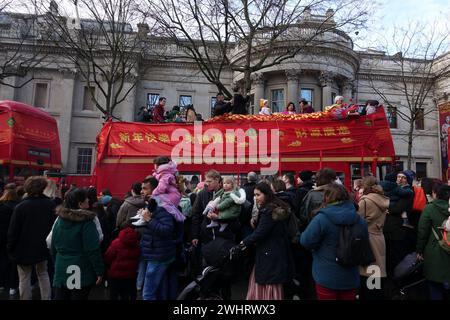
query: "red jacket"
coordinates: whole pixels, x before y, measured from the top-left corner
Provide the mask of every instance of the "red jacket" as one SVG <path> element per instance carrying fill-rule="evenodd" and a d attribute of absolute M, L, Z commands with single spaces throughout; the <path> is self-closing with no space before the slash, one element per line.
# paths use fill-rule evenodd
<path fill-rule="evenodd" d="M 153 122 L 159 123 L 164 122 L 164 106 L 158 104 L 156 105 L 155 106 L 153 112 Z"/>
<path fill-rule="evenodd" d="M 108 266 L 108 276 L 113 279 L 132 279 L 136 277 L 140 258 L 140 249 L 138 236 L 134 229 L 129 227 L 124 229 L 119 233 L 119 237 L 112 242 L 105 254 L 105 261 Z"/>

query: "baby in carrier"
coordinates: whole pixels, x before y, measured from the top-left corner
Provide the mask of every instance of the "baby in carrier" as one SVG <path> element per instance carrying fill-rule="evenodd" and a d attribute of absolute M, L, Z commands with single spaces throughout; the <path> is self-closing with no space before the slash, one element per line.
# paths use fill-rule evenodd
<path fill-rule="evenodd" d="M 241 210 L 241 205 L 245 203 L 246 199 L 246 195 L 244 189 L 237 189 L 236 183 L 233 177 L 226 177 L 223 181 L 223 189 L 214 195 L 214 200 L 210 201 L 203 212 L 204 216 L 210 213 L 214 213 L 218 214 L 218 220 L 211 220 L 211 223 L 207 225 L 207 228 L 212 228 L 220 225 L 220 232 L 224 231 L 230 221 L 237 219 L 239 217 Z"/>

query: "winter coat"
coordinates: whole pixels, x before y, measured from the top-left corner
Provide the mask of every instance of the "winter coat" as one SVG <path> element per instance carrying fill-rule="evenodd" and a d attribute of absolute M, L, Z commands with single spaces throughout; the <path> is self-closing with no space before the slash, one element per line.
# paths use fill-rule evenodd
<path fill-rule="evenodd" d="M 10 222 L 7 238 L 7 245 L 8 253 L 12 261 L 19 265 L 29 265 L 44 261 L 48 259 L 48 250 L 46 244 L 46 238 L 52 227 L 54 221 L 56 217 L 55 212 L 55 204 L 47 197 L 43 195 L 36 197 L 29 197 L 25 199 L 16 206 Z"/>
<path fill-rule="evenodd" d="M 212 116 L 218 116 L 231 112 L 232 108 L 231 104 L 230 102 L 220 101 L 216 101 L 215 105 L 214 106 L 214 115 Z"/>
<path fill-rule="evenodd" d="M 246 105 L 250 98 L 248 95 L 244 98 L 242 94 L 234 94 L 233 99 L 232 114 L 240 114 L 244 115 L 248 114 L 247 108 Z"/>
<path fill-rule="evenodd" d="M 243 185 L 243 189 L 244 189 L 246 193 L 246 197 L 247 201 L 249 201 L 253 206 L 254 200 L 254 191 L 256 184 L 256 182 L 248 182 Z"/>
<path fill-rule="evenodd" d="M 99 236 L 94 221 L 95 213 L 91 211 L 80 209 L 70 209 L 62 207 L 58 211 L 58 218 L 53 229 L 51 244 L 51 253 L 55 266 L 55 272 L 53 282 L 53 286 L 59 288 L 67 286 L 67 278 L 71 276 L 70 271 L 68 274 L 69 267 L 75 265 L 79 267 L 81 276 L 81 287 L 87 287 L 95 284 L 97 277 L 104 275 L 104 268 L 100 245 Z"/>
<path fill-rule="evenodd" d="M 158 186 L 152 191 L 152 196 L 158 196 L 163 197 L 172 203 L 176 207 L 178 206 L 181 199 L 181 194 L 177 187 L 175 176 L 177 172 L 177 166 L 175 162 L 171 161 L 169 163 L 165 164 L 159 166 L 156 171 L 153 175 L 158 181 Z"/>
<path fill-rule="evenodd" d="M 295 213 L 298 209 L 297 204 L 298 203 L 297 198 L 297 190 L 295 187 L 291 187 L 287 189 L 286 189 L 285 193 L 289 196 L 291 203 L 291 208 Z"/>
<path fill-rule="evenodd" d="M 298 217 L 300 214 L 300 210 L 302 206 L 303 201 L 308 192 L 312 190 L 314 186 L 314 183 L 310 180 L 308 181 L 304 181 L 298 188 L 296 192 L 296 199 L 295 197 L 296 202 L 295 206 L 297 209 L 296 215 L 297 213 Z"/>
<path fill-rule="evenodd" d="M 158 123 L 160 123 L 164 122 L 164 106 L 158 104 L 154 106 L 153 115 L 153 122 Z"/>
<path fill-rule="evenodd" d="M 340 225 L 351 225 L 357 221 L 367 229 L 367 223 L 357 215 L 353 202 L 346 201 L 330 205 L 319 210 L 306 229 L 300 236 L 300 243 L 307 249 L 312 250 L 313 260 L 312 271 L 315 282 L 323 287 L 335 290 L 350 290 L 358 288 L 360 283 L 359 267 L 344 267 L 336 262 L 337 248 L 339 242 L 340 230 Z"/>
<path fill-rule="evenodd" d="M 450 214 L 448 211 L 448 201 L 437 199 L 430 204 L 426 205 L 419 220 L 418 231 L 417 252 L 424 254 L 424 275 L 428 280 L 440 283 L 450 283 L 450 254 L 441 248 L 432 231 L 432 227 L 438 235 L 440 240 L 442 237 L 442 232 L 437 228 L 443 225 L 442 224 L 444 220 L 449 218 Z"/>
<path fill-rule="evenodd" d="M 238 220 L 232 220 L 227 227 L 222 232 L 218 230 L 220 227 L 207 228 L 207 226 L 211 221 L 210 219 L 203 215 L 203 212 L 210 201 L 219 196 L 223 193 L 223 188 L 215 192 L 209 192 L 206 188 L 198 193 L 192 209 L 192 239 L 199 239 L 204 244 L 208 243 L 216 237 L 221 237 L 227 239 L 234 240 L 236 234 L 239 230 L 240 224 Z"/>
<path fill-rule="evenodd" d="M 280 284 L 289 282 L 293 276 L 294 265 L 290 247 L 290 243 L 287 234 L 287 223 L 289 216 L 289 212 L 272 204 L 268 204 L 259 211 L 259 216 L 257 226 L 253 233 L 243 240 L 244 246 L 255 246 L 255 282 L 261 285 L 270 284 Z"/>
<path fill-rule="evenodd" d="M 18 202 L 14 201 L 3 201 L 1 202 L 0 203 L 0 248 L 6 248 L 7 238 L 7 234 L 12 215 L 13 215 L 14 209 Z"/>
<path fill-rule="evenodd" d="M 306 114 L 307 113 L 313 113 L 314 111 L 313 107 L 309 105 L 309 106 L 302 110 L 300 110 L 300 113 Z"/>
<path fill-rule="evenodd" d="M 390 200 L 388 214 L 387 214 L 383 230 L 386 240 L 401 241 L 405 239 L 406 235 L 405 229 L 402 227 L 403 223 L 403 219 L 401 217 L 402 212 L 407 212 L 411 211 L 414 195 L 411 187 L 402 189 L 394 182 L 388 181 L 381 181 L 380 184 L 382 187 L 385 194 Z"/>
<path fill-rule="evenodd" d="M 162 207 L 158 206 L 152 214 L 152 218 L 145 226 L 141 242 L 141 250 L 143 259 L 147 261 L 165 262 L 175 258 L 175 219 L 167 210 Z"/>
<path fill-rule="evenodd" d="M 182 195 L 179 206 L 180 206 L 181 210 L 181 211 L 185 217 L 191 217 L 192 215 L 192 206 L 191 202 L 190 197 L 186 195 Z"/>
<path fill-rule="evenodd" d="M 108 266 L 108 277 L 112 279 L 135 279 L 140 259 L 140 249 L 138 236 L 135 230 L 129 227 L 128 227 L 120 231 L 118 238 L 113 241 L 104 256 L 105 262 Z"/>
<path fill-rule="evenodd" d="M 240 195 L 238 191 L 239 190 L 232 190 L 234 191 L 224 192 L 220 195 L 215 196 L 220 197 L 220 201 L 218 205 L 217 204 L 217 209 L 219 213 L 219 218 L 220 220 L 224 220 L 235 219 L 239 217 L 241 211 L 241 207 L 240 205 L 235 203 L 231 196 L 231 193 L 234 193 L 238 198 Z"/>
<path fill-rule="evenodd" d="M 370 245 L 376 261 L 371 265 L 376 265 L 380 267 L 381 273 L 380 277 L 386 277 L 386 245 L 383 232 L 383 228 L 389 205 L 389 200 L 386 196 L 375 193 L 370 193 L 370 194 L 362 196 L 359 201 L 359 208 L 358 213 L 366 222 L 368 226 L 369 238 Z M 367 277 L 371 275 L 366 272 L 367 267 L 360 267 L 360 274 Z"/>
<path fill-rule="evenodd" d="M 136 215 L 138 210 L 145 207 L 145 202 L 139 194 L 138 196 L 134 196 L 126 198 L 124 202 L 121 206 L 117 215 L 116 224 L 116 228 L 123 229 L 127 227 L 131 226 L 130 218 Z"/>
<path fill-rule="evenodd" d="M 301 225 L 304 227 L 309 223 L 315 214 L 317 209 L 320 207 L 323 202 L 323 197 L 324 191 L 327 185 L 323 185 L 315 188 L 309 191 L 304 198 L 300 210 L 300 214 L 299 216 Z"/>

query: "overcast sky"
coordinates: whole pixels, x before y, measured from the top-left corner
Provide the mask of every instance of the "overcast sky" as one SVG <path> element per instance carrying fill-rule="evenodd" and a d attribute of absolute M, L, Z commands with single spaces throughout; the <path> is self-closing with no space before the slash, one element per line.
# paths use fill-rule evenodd
<path fill-rule="evenodd" d="M 372 47 L 376 48 L 378 39 L 387 37 L 390 38 L 393 32 L 395 25 L 402 27 L 407 27 L 409 23 L 425 22 L 429 25 L 437 21 L 439 29 L 443 29 L 447 28 L 450 21 L 450 0 L 379 0 L 380 4 L 378 11 L 373 16 L 369 24 L 369 30 L 361 32 L 358 37 L 351 35 L 355 40 L 355 49 L 360 50 L 363 48 Z"/>

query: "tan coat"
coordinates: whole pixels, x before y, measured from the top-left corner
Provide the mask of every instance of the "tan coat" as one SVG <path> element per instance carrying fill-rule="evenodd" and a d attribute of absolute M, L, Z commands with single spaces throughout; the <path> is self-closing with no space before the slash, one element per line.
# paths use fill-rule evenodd
<path fill-rule="evenodd" d="M 359 207 L 358 214 L 365 219 L 368 225 L 369 239 L 374 256 L 376 260 L 372 265 L 376 265 L 380 267 L 381 277 L 386 277 L 386 248 L 385 239 L 383 233 L 383 228 L 389 204 L 389 200 L 386 196 L 375 193 L 370 193 L 370 194 L 362 196 L 359 201 Z M 368 277 L 373 273 L 367 273 L 366 268 L 360 267 L 360 275 Z"/>

